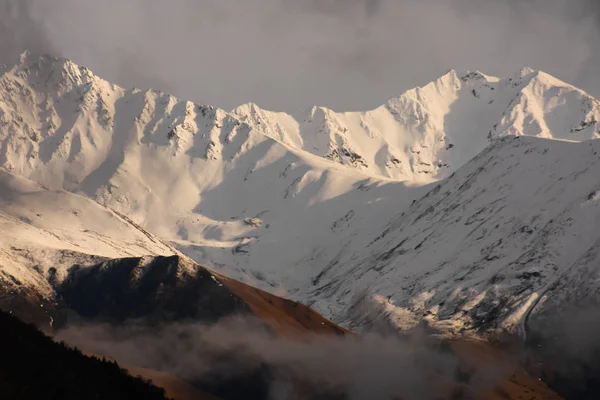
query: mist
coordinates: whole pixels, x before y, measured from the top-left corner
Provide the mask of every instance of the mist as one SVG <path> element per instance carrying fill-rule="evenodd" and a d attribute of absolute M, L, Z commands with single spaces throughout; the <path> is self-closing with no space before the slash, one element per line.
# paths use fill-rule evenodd
<path fill-rule="evenodd" d="M 560 392 L 565 398 L 582 399 L 596 399 L 600 390 L 600 331 L 600 305 L 594 302 L 585 301 L 567 305 L 560 311 L 559 319 L 556 318 L 556 308 L 549 308 L 544 311 L 552 314 L 552 318 L 548 319 L 543 316 L 531 326 L 532 330 L 530 341 L 541 367 L 552 366 L 548 379 L 553 381 L 554 389 Z"/>
<path fill-rule="evenodd" d="M 184 98 L 229 109 L 249 101 L 269 109 L 295 112 L 316 104 L 342 111 L 373 108 L 411 88 L 434 80 L 449 69 L 478 70 L 494 75 L 508 76 L 525 66 L 543 70 L 600 97 L 600 3 L 592 0 L 178 0 L 0 0 L 0 63 L 10 63 L 25 49 L 66 57 L 92 69 L 95 73 L 122 86 L 160 89 Z"/>
<path fill-rule="evenodd" d="M 156 329 L 134 324 L 116 327 L 107 325 L 72 326 L 58 333 L 56 339 L 97 354 L 113 358 L 122 363 L 170 372 L 191 382 L 204 382 L 209 385 L 211 380 L 225 382 L 226 386 L 235 386 L 235 379 L 253 374 L 265 366 L 269 369 L 267 382 L 270 399 L 312 399 L 315 392 L 303 393 L 303 388 L 317 388 L 322 393 L 334 393 L 353 400 L 398 398 L 418 400 L 443 397 L 457 388 L 455 379 L 460 362 L 454 353 L 437 348 L 422 332 L 403 338 L 373 334 L 338 337 L 312 335 L 301 340 L 291 340 L 274 336 L 267 331 L 262 323 L 252 319 L 236 317 L 211 325 L 192 323 L 175 323 Z M 493 388 L 509 371 L 503 366 L 488 364 L 469 372 L 469 387 L 477 389 Z"/>

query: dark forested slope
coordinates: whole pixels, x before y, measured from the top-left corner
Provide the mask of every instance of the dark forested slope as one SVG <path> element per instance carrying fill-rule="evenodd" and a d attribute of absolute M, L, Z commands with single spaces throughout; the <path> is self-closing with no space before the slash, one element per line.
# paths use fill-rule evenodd
<path fill-rule="evenodd" d="M 33 400 L 56 399 L 64 400 L 101 399 L 119 400 L 132 399 L 163 400 L 167 399 L 163 390 L 140 378 L 134 378 L 115 363 L 84 355 L 77 349 L 73 349 L 53 341 L 35 328 L 0 310 L 0 398 L 5 399 Z"/>

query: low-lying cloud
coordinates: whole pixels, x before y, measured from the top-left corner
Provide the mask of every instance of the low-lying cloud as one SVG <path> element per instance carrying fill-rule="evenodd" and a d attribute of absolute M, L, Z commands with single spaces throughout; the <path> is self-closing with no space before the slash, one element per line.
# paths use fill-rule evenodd
<path fill-rule="evenodd" d="M 311 336 L 298 341 L 274 337 L 257 321 L 245 318 L 231 318 L 212 325 L 178 323 L 153 329 L 134 324 L 118 327 L 95 325 L 68 328 L 60 332 L 56 338 L 94 353 L 110 357 L 126 364 L 168 371 L 193 382 L 206 382 L 211 379 L 234 383 L 236 378 L 249 375 L 265 367 L 269 369 L 268 388 L 272 399 L 312 399 L 317 389 L 319 393 L 335 393 L 347 399 L 389 399 L 396 398 L 420 400 L 441 397 L 456 389 L 456 375 L 460 370 L 460 360 L 450 351 L 444 351 L 434 345 L 423 335 L 418 334 L 407 337 L 373 335 L 336 337 L 322 336 Z M 468 373 L 470 386 L 476 388 L 492 387 L 508 372 L 498 365 L 487 365 Z"/>

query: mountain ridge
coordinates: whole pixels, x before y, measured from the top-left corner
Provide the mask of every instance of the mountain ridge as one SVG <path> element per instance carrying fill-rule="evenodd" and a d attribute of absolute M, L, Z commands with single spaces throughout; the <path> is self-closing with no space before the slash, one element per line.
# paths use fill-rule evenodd
<path fill-rule="evenodd" d="M 477 72 L 467 72 L 461 76 L 454 69 L 426 86 L 412 89 L 376 108 L 365 112 L 336 112 L 323 107 L 313 107 L 300 122 L 285 113 L 262 110 L 255 104 L 242 105 L 233 111 L 240 119 L 260 125 L 267 134 L 316 154 L 379 176 L 412 182 L 430 182 L 447 176 L 484 148 L 492 139 L 506 135 L 523 135 L 574 140 L 597 138 L 600 134 L 600 103 L 586 93 L 543 72 L 525 68 L 509 78 L 496 78 Z M 552 118 L 558 109 L 565 96 L 581 97 L 583 117 L 570 116 L 566 129 Z M 541 98 L 546 103 L 536 109 L 530 110 L 531 98 Z M 468 115 L 453 116 L 452 107 L 466 108 Z M 313 143 L 319 135 L 329 135 L 329 142 Z M 524 129 L 525 118 L 531 118 L 526 124 L 538 126 L 539 131 Z M 478 121 L 477 113 L 489 114 L 492 105 L 491 115 Z M 398 142 L 398 138 L 408 136 L 412 141 Z M 487 141 L 480 131 L 488 132 Z M 463 125 L 455 126 L 457 118 Z M 306 144 L 302 138 L 310 139 Z M 497 108 L 493 103 L 501 103 Z M 378 140 L 382 143 L 371 143 Z"/>

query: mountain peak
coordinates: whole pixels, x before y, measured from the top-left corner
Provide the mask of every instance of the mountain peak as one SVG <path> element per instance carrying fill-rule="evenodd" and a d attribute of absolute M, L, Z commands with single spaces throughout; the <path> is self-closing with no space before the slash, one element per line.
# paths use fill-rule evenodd
<path fill-rule="evenodd" d="M 94 75 L 88 68 L 79 66 L 69 59 L 54 57 L 43 54 L 41 55 L 26 51 L 21 54 L 17 63 L 11 67 L 4 70 L 0 76 L 7 76 L 8 73 L 13 78 L 26 82 L 35 90 L 59 94 L 66 93 L 76 86 L 101 80 Z"/>
<path fill-rule="evenodd" d="M 473 71 L 468 71 L 468 70 L 463 73 L 460 74 L 460 79 L 466 82 L 469 81 L 479 81 L 496 82 L 500 79 L 499 78 L 488 75 L 485 74 L 480 71 L 477 70 Z"/>
<path fill-rule="evenodd" d="M 522 68 L 518 71 L 518 72 L 517 76 L 522 77 L 522 78 L 527 76 L 535 74 L 541 72 L 539 71 L 527 66 Z"/>
<path fill-rule="evenodd" d="M 236 109 L 236 115 L 266 134 L 280 141 L 293 144 L 301 149 L 377 176 L 407 181 L 428 182 L 443 178 L 462 165 L 486 147 L 490 140 L 506 135 L 523 135 L 574 140 L 583 140 L 597 137 L 600 126 L 600 107 L 593 106 L 597 101 L 563 82 L 543 72 L 527 67 L 506 78 L 498 78 L 479 71 L 458 71 L 453 69 L 429 84 L 408 91 L 374 110 L 363 112 L 349 112 L 339 113 L 323 107 L 312 107 L 298 120 L 287 114 L 261 110 L 254 104 L 245 111 Z M 568 104 L 574 103 L 573 110 L 568 116 L 561 110 Z M 553 117 L 559 111 L 564 118 Z"/>
<path fill-rule="evenodd" d="M 33 53 L 26 49 L 19 57 L 18 62 L 13 66 L 17 69 L 28 69 L 32 68 L 43 69 L 60 69 L 64 70 L 79 69 L 79 66 L 70 59 L 51 56 L 47 54 L 41 54 Z"/>

